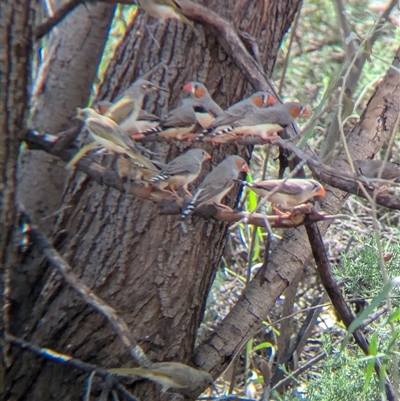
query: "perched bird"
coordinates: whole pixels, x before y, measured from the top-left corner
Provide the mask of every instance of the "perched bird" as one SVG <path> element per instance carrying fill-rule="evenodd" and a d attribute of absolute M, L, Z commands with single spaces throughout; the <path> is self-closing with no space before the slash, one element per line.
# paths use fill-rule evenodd
<path fill-rule="evenodd" d="M 194 105 L 196 104 L 196 100 L 195 100 L 189 98 L 183 99 L 180 106 L 170 111 L 165 117 L 161 119 L 158 126 L 143 132 L 144 135 L 154 134 L 155 133 L 161 137 L 182 140 L 188 137 L 193 130 L 197 122 L 194 110 Z"/>
<path fill-rule="evenodd" d="M 138 152 L 139 149 L 149 152 L 145 148 L 141 147 L 133 142 L 127 133 L 112 120 L 105 116 L 99 114 L 94 110 L 90 108 L 86 108 L 82 109 L 78 108 L 77 118 L 85 122 L 85 127 L 94 140 L 94 142 L 84 146 L 70 161 L 67 165 L 67 168 L 70 168 L 76 164 L 88 151 L 99 147 L 103 147 L 111 151 L 121 154 L 126 154 L 136 161 L 140 165 L 143 167 L 152 169 L 154 165 L 150 160 Z"/>
<path fill-rule="evenodd" d="M 325 196 L 325 190 L 319 182 L 311 179 L 290 179 L 282 180 L 273 180 L 261 181 L 249 183 L 244 181 L 240 181 L 242 185 L 247 186 L 258 195 L 267 200 L 273 205 L 273 209 L 279 214 L 283 213 L 276 207 L 280 207 L 283 209 L 290 209 L 303 203 L 315 196 Z M 276 192 L 271 194 L 271 192 L 276 189 Z"/>
<path fill-rule="evenodd" d="M 194 390 L 205 385 L 212 386 L 214 381 L 211 375 L 205 371 L 196 369 L 184 364 L 177 362 L 161 362 L 159 363 L 154 363 L 148 367 L 124 368 L 119 368 L 109 369 L 109 372 L 115 374 L 140 376 L 161 384 L 162 388 L 161 392 L 164 393 L 171 388 L 182 389 L 186 388 Z"/>
<path fill-rule="evenodd" d="M 219 105 L 213 100 L 206 87 L 202 84 L 198 82 L 192 81 L 184 85 L 183 89 L 190 93 L 191 98 L 199 102 L 193 106 L 197 121 L 204 129 L 207 129 L 219 115 L 223 114 L 223 111 Z"/>
<path fill-rule="evenodd" d="M 187 25 L 194 31 L 197 36 L 199 36 L 199 33 L 196 29 L 193 23 L 186 18 L 182 13 L 182 8 L 177 0 L 138 0 L 140 7 L 147 13 L 151 16 L 158 19 L 162 25 L 169 19 L 175 19 L 180 21 Z"/>
<path fill-rule="evenodd" d="M 378 178 L 379 173 L 382 168 L 383 161 L 379 160 L 358 160 L 354 162 L 356 171 L 366 177 L 371 178 Z M 388 180 L 395 180 L 396 182 L 400 182 L 400 164 L 386 162 L 383 168 L 380 178 Z"/>
<path fill-rule="evenodd" d="M 271 106 L 277 102 L 276 98 L 267 92 L 257 92 L 253 94 L 253 95 L 234 104 L 225 110 L 217 117 L 209 128 L 209 131 L 202 132 L 205 133 L 211 132 L 215 129 L 234 122 L 240 117 L 243 117 L 250 113 L 253 113 L 262 108 Z"/>
<path fill-rule="evenodd" d="M 182 187 L 187 195 L 192 196 L 192 195 L 187 188 L 189 184 L 197 178 L 201 171 L 203 162 L 212 158 L 204 149 L 194 148 L 196 149 L 191 149 L 183 154 L 175 158 L 164 167 L 159 174 L 147 180 L 150 184 L 155 184 L 162 189 L 169 186 L 175 194 L 178 187 Z"/>
<path fill-rule="evenodd" d="M 108 108 L 104 115 L 117 123 L 121 128 L 130 133 L 131 131 L 140 132 L 137 122 L 140 112 L 142 108 L 145 95 L 157 90 L 168 91 L 164 88 L 162 88 L 144 79 L 138 79 L 129 86 Z"/>
<path fill-rule="evenodd" d="M 157 116 L 142 109 L 140 109 L 136 121 L 132 122 L 132 124 L 125 130 L 131 135 L 140 134 L 140 133 L 155 127 L 159 125 L 160 118 Z M 101 101 L 96 103 L 93 107 L 95 111 L 96 111 L 100 114 L 104 115 L 112 105 L 114 103 L 107 101 Z"/>
<path fill-rule="evenodd" d="M 146 181 L 159 174 L 166 165 L 162 163 L 154 160 L 149 160 L 149 162 L 145 167 L 140 163 L 130 158 L 119 157 L 117 161 L 118 174 L 121 178 L 125 177 L 136 180 L 144 180 Z M 148 184 L 145 185 L 148 186 Z"/>
<path fill-rule="evenodd" d="M 197 207 L 201 205 L 214 203 L 219 206 L 231 210 L 228 206 L 221 204 L 222 200 L 231 189 L 238 178 L 240 172 L 248 172 L 249 168 L 244 159 L 236 155 L 231 155 L 224 160 L 213 169 L 205 178 L 197 189 L 192 199 L 182 212 L 181 217 L 183 219 L 187 218 L 193 211 Z"/>
<path fill-rule="evenodd" d="M 308 109 L 306 109 L 297 102 L 290 102 L 283 104 L 279 104 L 263 109 L 258 110 L 253 113 L 248 114 L 243 117 L 237 118 L 233 123 L 222 128 L 219 128 L 209 135 L 217 137 L 224 134 L 232 134 L 248 136 L 258 136 L 265 140 L 267 140 L 274 134 L 282 130 L 294 122 L 294 118 L 298 117 L 300 114 L 309 115 L 310 113 Z"/>

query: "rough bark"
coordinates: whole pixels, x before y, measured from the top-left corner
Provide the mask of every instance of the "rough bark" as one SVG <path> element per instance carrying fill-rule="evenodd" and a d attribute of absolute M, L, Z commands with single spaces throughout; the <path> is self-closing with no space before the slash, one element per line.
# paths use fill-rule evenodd
<path fill-rule="evenodd" d="M 227 224 L 195 218 L 186 236 L 179 231 L 178 216 L 158 216 L 152 202 L 138 200 L 92 182 L 77 172 L 64 196 L 64 206 L 69 206 L 59 218 L 58 230 L 65 230 L 67 238 L 60 250 L 84 282 L 119 312 L 152 360 L 172 360 L 188 362 L 192 359 L 196 332 L 202 317 L 206 298 L 225 245 Z M 162 60 L 167 60 L 167 70 L 159 69 L 150 79 L 170 89 L 170 96 L 158 94 L 156 101 L 148 104 L 149 110 L 161 113 L 176 105 L 182 84 L 193 79 L 205 82 L 216 99 L 223 107 L 241 98 L 249 89 L 240 72 L 227 57 L 214 36 L 200 27 L 202 37 L 198 38 L 182 25 L 172 21 L 166 27 L 158 26 L 153 32 L 160 45 L 160 51 L 145 29 L 146 18 L 139 16 L 117 50 L 106 75 L 106 82 L 100 92 L 99 99 L 112 99 L 134 79 Z M 105 367 L 133 364 L 129 356 L 103 318 L 81 302 L 56 275 L 49 272 L 47 281 L 37 299 L 30 318 L 24 325 L 26 337 L 35 343 L 72 354 L 88 362 L 93 362 Z M 295 1 L 264 2 L 223 0 L 206 2 L 213 9 L 234 21 L 234 25 L 258 38 L 263 59 L 270 74 L 281 39 L 292 20 L 299 3 Z M 79 373 L 50 362 L 39 363 L 35 357 L 24 355 L 24 361 L 14 365 L 14 378 L 11 391 L 16 400 L 47 399 L 51 394 L 55 399 L 72 400 L 82 396 L 86 377 Z M 143 399 L 159 400 L 159 394 L 153 385 L 135 389 Z M 160 143 L 155 150 L 171 157 L 178 153 L 177 147 Z M 213 154 L 213 165 L 223 157 L 222 151 L 209 149 Z M 237 197 L 237 191 L 229 197 L 229 205 L 233 205 Z M 233 145 L 228 151 L 237 152 Z"/>
<path fill-rule="evenodd" d="M 71 117 L 76 114 L 76 107 L 86 105 L 91 91 L 92 83 L 96 76 L 97 66 L 102 55 L 113 13 L 113 5 L 96 5 L 80 6 L 52 31 L 51 35 L 40 44 L 46 46 L 42 53 L 47 55 L 40 65 L 31 89 L 33 97 L 21 103 L 28 111 L 30 104 L 34 110 L 33 120 L 24 123 L 43 132 L 56 133 L 71 125 Z M 65 163 L 43 151 L 33 150 L 25 150 L 18 166 L 18 179 L 17 196 L 19 202 L 48 235 L 52 230 L 55 217 L 51 215 L 60 208 L 66 177 Z M 43 269 L 38 267 L 41 258 L 34 260 L 35 254 L 17 266 L 12 271 L 12 307 L 14 331 L 19 334 L 26 317 L 30 315 L 33 303 L 39 291 L 37 282 L 43 279 Z M 36 8 L 38 12 L 42 11 L 38 4 Z M 56 235 L 54 230 L 51 235 Z"/>
<path fill-rule="evenodd" d="M 239 300 L 218 328 L 196 352 L 196 364 L 206 370 L 213 370 L 215 376 L 224 370 L 231 359 L 231 355 L 236 353 L 245 342 L 243 338 L 250 339 L 261 326 L 261 322 L 265 320 L 276 299 L 293 280 L 311 252 L 304 226 L 293 229 L 288 229 L 271 254 L 270 261 L 265 277 L 267 281 L 262 287 L 257 276 L 247 287 Z M 385 143 L 400 111 L 398 100 L 400 96 L 400 74 L 398 70 L 400 63 L 400 49 L 393 63 L 396 69 L 389 69 L 385 78 L 375 91 L 358 123 L 349 135 L 348 140 L 349 149 L 353 160 L 361 160 L 371 158 L 378 152 Z M 321 209 L 333 214 L 337 214 L 349 194 L 326 185 L 327 195 L 321 203 Z M 350 171 L 346 156 L 342 150 L 335 159 L 334 167 L 340 170 Z M 329 226 L 329 222 L 323 222 L 319 224 L 321 235 L 325 234 Z"/>
<path fill-rule="evenodd" d="M 114 6 L 107 4 L 82 4 L 67 16 L 65 20 L 52 30 L 48 39 L 43 40 L 47 50 L 42 50 L 43 59 L 38 68 L 36 73 L 31 104 L 34 110 L 34 115 L 31 123 L 32 127 L 42 132 L 57 133 L 71 126 L 71 119 L 76 113 L 76 108 L 85 106 L 89 98 L 92 86 L 108 35 L 108 29 L 112 19 Z M 26 150 L 23 155 L 18 173 L 18 198 L 25 207 L 28 213 L 37 221 L 41 220 L 44 231 L 49 232 L 54 220 L 46 217 L 55 212 L 61 205 L 65 179 L 67 175 L 63 162 L 45 152 Z"/>
<path fill-rule="evenodd" d="M 8 329 L 9 319 L 9 275 L 16 262 L 16 245 L 15 241 L 17 226 L 16 178 L 17 164 L 21 135 L 21 131 L 24 126 L 27 115 L 26 107 L 28 96 L 28 89 L 30 81 L 30 73 L 33 23 L 34 19 L 34 0 L 26 0 L 17 2 L 10 0 L 1 4 L 0 38 L 1 54 L 1 69 L 0 80 L 1 84 L 0 107 L 0 122 L 1 126 L 0 145 L 0 162 L 2 198 L 0 203 L 2 224 L 0 226 L 0 236 L 2 240 L 0 255 L 1 266 L 0 275 L 0 287 L 2 311 L 0 318 L 0 342 L 4 337 L 4 331 Z M 4 396 L 4 377 L 5 367 L 11 362 L 8 358 L 8 348 L 2 343 L 0 358 L 0 397 Z"/>

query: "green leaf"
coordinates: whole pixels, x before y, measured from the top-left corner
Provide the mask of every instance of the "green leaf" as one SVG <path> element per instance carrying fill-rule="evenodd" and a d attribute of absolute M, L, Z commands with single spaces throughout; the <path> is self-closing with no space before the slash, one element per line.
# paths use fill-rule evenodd
<path fill-rule="evenodd" d="M 264 349 L 272 348 L 273 350 L 274 346 L 272 343 L 268 342 L 263 342 L 259 344 L 252 349 L 253 352 Z"/>

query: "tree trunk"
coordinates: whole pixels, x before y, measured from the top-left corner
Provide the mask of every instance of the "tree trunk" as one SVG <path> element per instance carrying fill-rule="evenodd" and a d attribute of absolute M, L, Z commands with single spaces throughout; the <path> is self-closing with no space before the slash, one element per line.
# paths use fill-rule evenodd
<path fill-rule="evenodd" d="M 1 198 L 0 207 L 1 220 L 0 231 L 1 243 L 0 260 L 1 264 L 0 275 L 1 310 L 0 319 L 0 339 L 2 343 L 0 357 L 0 398 L 5 400 L 4 388 L 4 374 L 6 366 L 13 362 L 9 358 L 9 349 L 3 342 L 5 331 L 9 331 L 9 296 L 10 274 L 16 263 L 17 208 L 16 196 L 17 180 L 17 165 L 21 136 L 28 113 L 26 106 L 28 102 L 28 89 L 30 82 L 30 69 L 32 54 L 32 29 L 35 15 L 32 0 L 17 1 L 10 0 L 1 3 L 0 11 L 1 15 L 0 27 L 1 65 L 0 81 L 1 85 L 0 102 L 0 122 L 1 126 L 0 145 Z"/>
<path fill-rule="evenodd" d="M 24 124 L 36 129 L 41 133 L 47 132 L 55 134 L 67 128 L 72 124 L 71 119 L 76 113 L 76 107 L 87 105 L 92 86 L 108 35 L 108 30 L 112 19 L 114 6 L 106 4 L 98 5 L 80 5 L 52 30 L 48 38 L 43 39 L 47 47 L 43 50 L 44 58 L 38 69 L 32 91 L 32 99 L 23 104 L 27 112 L 30 104 L 34 110 L 32 122 Z M 61 207 L 65 181 L 68 173 L 63 162 L 53 156 L 38 150 L 24 150 L 18 168 L 18 179 L 17 196 L 19 202 L 46 234 L 55 236 L 56 232 L 53 225 L 56 217 L 54 213 Z M 42 259 L 32 254 L 28 259 L 12 269 L 12 321 L 14 333 L 20 335 L 25 321 L 30 314 L 43 282 L 44 269 L 38 266 Z"/>
<path fill-rule="evenodd" d="M 206 221 L 195 216 L 186 236 L 180 232 L 178 216 L 160 216 L 151 201 L 142 201 L 92 182 L 80 173 L 76 173 L 64 196 L 64 208 L 58 219 L 58 230 L 65 230 L 67 237 L 61 248 L 61 253 L 69 262 L 78 276 L 122 316 L 151 360 L 158 361 L 171 360 L 189 362 L 193 356 L 195 336 L 203 314 L 206 298 L 226 242 L 227 224 L 219 221 Z M 149 78 L 170 90 L 169 99 L 161 92 L 155 101 L 147 105 L 150 111 L 164 113 L 177 104 L 182 85 L 189 80 L 198 80 L 205 83 L 216 100 L 223 108 L 251 92 L 241 73 L 227 56 L 215 37 L 197 24 L 201 33 L 198 39 L 187 27 L 173 21 L 164 27 L 151 28 L 160 46 L 160 50 L 144 28 L 149 19 L 140 14 L 119 46 L 106 74 L 105 83 L 100 91 L 99 99 L 112 99 L 135 78 L 142 75 L 161 60 L 169 60 L 164 71 L 161 67 Z M 39 295 L 28 320 L 19 323 L 24 329 L 26 338 L 39 345 L 53 348 L 105 368 L 133 365 L 128 353 L 103 318 L 86 305 L 49 269 L 48 278 Z M 288 28 L 299 5 L 299 1 L 259 2 L 248 0 L 214 0 L 207 2 L 208 6 L 232 21 L 235 26 L 257 37 L 267 72 L 271 73 L 282 36 Z M 10 393 L 18 400 L 51 399 L 76 400 L 84 393 L 86 376 L 77 371 L 24 354 L 24 360 L 15 364 L 11 376 L 15 381 Z M 144 399 L 159 400 L 159 388 L 137 385 L 134 392 Z M 212 153 L 214 166 L 228 153 L 238 153 L 235 145 L 226 148 L 206 149 Z M 183 148 L 165 144 L 154 145 L 157 151 L 169 158 L 177 155 Z M 237 190 L 229 196 L 228 204 L 233 207 L 238 195 Z M 114 157 L 106 159 L 112 166 Z"/>

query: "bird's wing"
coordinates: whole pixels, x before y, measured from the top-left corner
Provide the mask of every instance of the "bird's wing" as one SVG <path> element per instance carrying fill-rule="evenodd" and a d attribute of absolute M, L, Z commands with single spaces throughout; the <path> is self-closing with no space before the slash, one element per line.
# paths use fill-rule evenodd
<path fill-rule="evenodd" d="M 288 180 L 282 184 L 281 180 L 269 180 L 258 183 L 254 183 L 253 186 L 256 188 L 261 188 L 266 190 L 270 192 L 275 189 L 278 185 L 283 184 L 279 187 L 278 193 L 293 196 L 297 195 L 306 189 L 310 184 L 308 181 L 300 182 L 304 180 L 296 181 Z"/>
<path fill-rule="evenodd" d="M 196 123 L 196 116 L 192 106 L 188 104 L 184 104 L 179 107 L 173 110 L 161 121 L 161 125 L 165 127 L 182 127 L 191 125 Z"/>
<path fill-rule="evenodd" d="M 198 172 L 201 168 L 201 163 L 198 162 L 197 159 L 186 157 L 181 157 L 183 158 L 178 157 L 170 162 L 162 172 L 164 174 L 171 175 L 194 174 Z"/>
<path fill-rule="evenodd" d="M 104 115 L 110 118 L 118 124 L 124 120 L 131 114 L 135 107 L 135 101 L 128 96 L 123 96 L 123 97 L 111 105 Z"/>
<path fill-rule="evenodd" d="M 145 110 L 142 109 L 139 111 L 138 120 L 147 121 L 152 121 L 157 122 L 161 119 L 159 117 L 153 114 L 148 112 Z"/>
<path fill-rule="evenodd" d="M 201 184 L 194 195 L 196 198 L 194 204 L 198 205 L 211 199 L 215 197 L 231 187 L 234 182 L 233 180 L 237 178 L 237 173 L 232 170 L 230 171 L 219 171 L 211 175 L 206 176 L 205 180 Z"/>

